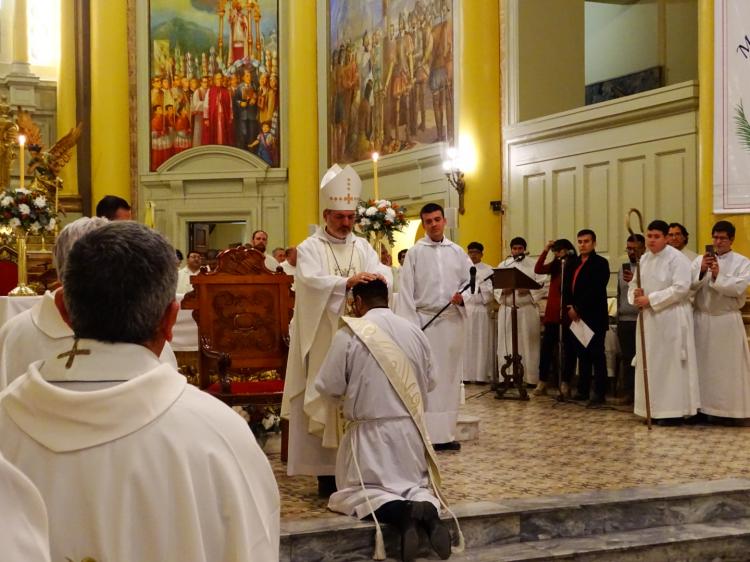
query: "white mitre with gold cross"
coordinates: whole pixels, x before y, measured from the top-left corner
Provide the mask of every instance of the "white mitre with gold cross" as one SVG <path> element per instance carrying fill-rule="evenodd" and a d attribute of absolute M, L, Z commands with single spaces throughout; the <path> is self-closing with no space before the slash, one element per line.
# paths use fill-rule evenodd
<path fill-rule="evenodd" d="M 355 170 L 349 165 L 342 169 L 338 164 L 334 164 L 324 175 L 321 181 L 320 194 L 320 199 L 323 209 L 334 210 L 355 210 L 359 203 L 362 187 L 362 182 Z"/>

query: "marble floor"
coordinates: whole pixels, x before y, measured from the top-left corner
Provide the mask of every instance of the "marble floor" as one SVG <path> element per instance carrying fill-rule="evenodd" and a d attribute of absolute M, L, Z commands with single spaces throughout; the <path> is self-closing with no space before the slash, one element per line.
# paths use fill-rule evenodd
<path fill-rule="evenodd" d="M 528 402 L 494 399 L 494 393 L 481 394 L 487 386 L 466 385 L 467 400 L 461 412 L 480 418 L 479 439 L 464 443 L 461 452 L 439 452 L 446 496 L 452 505 L 488 500 L 545 496 L 594 490 L 606 490 L 727 478 L 750 478 L 750 427 L 727 427 L 707 425 L 687 425 L 676 427 L 654 427 L 651 431 L 626 407 L 611 407 L 592 409 L 573 403 L 560 404 L 550 397 L 534 397 Z M 283 520 L 336 516 L 326 509 L 326 501 L 317 498 L 317 481 L 311 477 L 288 477 L 278 454 L 269 454 L 281 493 Z"/>

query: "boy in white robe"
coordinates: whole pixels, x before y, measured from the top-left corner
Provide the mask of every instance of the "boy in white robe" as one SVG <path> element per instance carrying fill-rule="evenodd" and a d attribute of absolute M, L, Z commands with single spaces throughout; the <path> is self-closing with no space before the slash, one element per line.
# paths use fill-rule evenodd
<path fill-rule="evenodd" d="M 518 289 L 516 295 L 518 338 L 518 354 L 521 355 L 524 368 L 524 381 L 528 384 L 537 384 L 539 380 L 539 363 L 541 339 L 541 321 L 538 303 L 544 293 L 541 289 L 534 290 Z M 498 364 L 501 368 L 506 362 L 505 356 L 512 355 L 512 308 L 513 296 L 509 289 L 493 291 L 495 298 L 500 305 L 497 317 L 497 354 Z M 526 257 L 527 243 L 523 237 L 515 237 L 510 242 L 511 254 L 498 265 L 498 269 L 517 269 L 542 286 L 547 278 L 543 275 L 537 275 L 534 271 L 534 262 Z"/>
<path fill-rule="evenodd" d="M 397 314 L 409 320 L 418 327 L 424 327 L 445 305 L 451 305 L 424 331 L 432 348 L 437 374 L 437 386 L 427 394 L 425 406 L 427 427 L 436 450 L 460 450 L 460 444 L 454 439 L 460 396 L 464 340 L 465 313 L 461 291 L 468 284 L 471 261 L 461 248 L 443 235 L 447 223 L 441 205 L 430 203 L 421 208 L 420 216 L 426 235 L 408 250 L 399 278 L 399 291 L 395 309 Z"/>
<path fill-rule="evenodd" d="M 76 338 L 69 351 L 33 364 L 0 395 L 0 452 L 30 479 L 42 495 L 49 514 L 51 560 L 179 560 L 185 562 L 227 562 L 245 559 L 279 560 L 279 496 L 271 468 L 245 421 L 228 407 L 194 387 L 171 366 L 159 362 L 158 355 L 171 334 L 179 307 L 175 299 L 176 275 L 173 249 L 161 235 L 136 222 L 113 222 L 82 236 L 70 251 L 65 265 L 63 316 L 69 320 Z"/>
<path fill-rule="evenodd" d="M 418 546 L 417 526 L 422 524 L 440 558 L 446 558 L 450 553 L 450 534 L 439 518 L 440 502 L 430 490 L 425 445 L 415 422 L 370 348 L 348 325 L 338 331 L 319 372 L 315 387 L 322 395 L 336 399 L 343 398 L 343 414 L 348 423 L 336 460 L 336 482 L 338 491 L 331 495 L 328 506 L 332 510 L 362 519 L 374 513 L 378 521 L 397 525 L 402 535 L 402 560 L 413 560 Z M 422 399 L 436 386 L 429 342 L 419 328 L 392 313 L 388 306 L 388 289 L 384 282 L 377 280 L 353 288 L 355 315 L 382 330 L 387 344 L 397 345 L 409 362 Z"/>
<path fill-rule="evenodd" d="M 34 306 L 9 320 L 0 329 L 0 389 L 4 388 L 16 378 L 25 373 L 32 362 L 54 356 L 71 348 L 73 341 L 73 331 L 60 315 L 55 300 L 62 301 L 62 293 L 60 289 L 53 292 L 47 292 Z M 76 241 L 87 233 L 109 223 L 108 219 L 100 217 L 82 217 L 66 225 L 57 236 L 53 259 L 60 281 L 63 277 L 66 258 L 68 253 Z M 161 352 L 160 360 L 177 369 L 177 360 L 168 341 Z"/>
<path fill-rule="evenodd" d="M 476 277 L 475 290 L 473 294 L 468 291 L 463 294 L 467 318 L 464 339 L 463 370 L 463 381 L 484 383 L 492 381 L 495 348 L 494 333 L 488 306 L 493 298 L 492 281 L 486 279 L 493 274 L 493 269 L 482 261 L 484 246 L 478 242 L 471 242 L 467 248 L 469 257 L 476 269 Z"/>
<path fill-rule="evenodd" d="M 41 496 L 30 480 L 11 464 L 0 454 L 0 522 L 0 545 L 2 545 L 2 559 L 6 562 L 50 562 L 47 513 Z"/>
<path fill-rule="evenodd" d="M 297 262 L 295 280 L 295 310 L 291 328 L 291 338 L 281 415 L 289 420 L 288 475 L 317 475 L 320 495 L 327 498 L 335 489 L 334 479 L 336 451 L 338 444 L 339 426 L 338 413 L 319 394 L 315 387 L 316 376 L 338 328 L 341 316 L 346 313 L 347 295 L 354 285 L 376 279 L 380 270 L 379 257 L 365 240 L 353 234 L 355 212 L 361 190 L 361 180 L 349 165 L 344 170 L 335 164 L 326 174 L 321 183 L 320 199 L 326 207 L 323 216 L 325 225 L 297 246 Z"/>
<path fill-rule="evenodd" d="M 695 339 L 701 401 L 700 411 L 708 415 L 729 418 L 750 418 L 750 352 L 740 311 L 746 301 L 746 291 L 750 283 L 750 260 L 732 250 L 735 233 L 735 226 L 728 221 L 718 221 L 712 229 L 714 252 L 697 257 L 692 264 L 692 288 L 696 291 L 694 305 Z"/>
<path fill-rule="evenodd" d="M 651 411 L 651 415 L 660 425 L 674 425 L 682 422 L 683 418 L 696 414 L 699 404 L 699 394 L 695 347 L 693 336 L 693 315 L 689 297 L 691 280 L 690 263 L 684 254 L 667 243 L 668 225 L 663 220 L 651 221 L 647 229 L 646 244 L 648 251 L 640 259 L 641 280 L 642 288 L 638 289 L 636 277 L 629 282 L 628 301 L 642 310 L 637 323 L 644 322 L 646 341 L 646 354 Z M 646 410 L 643 371 L 643 350 L 637 337 L 636 346 L 635 415 L 646 417 Z"/>

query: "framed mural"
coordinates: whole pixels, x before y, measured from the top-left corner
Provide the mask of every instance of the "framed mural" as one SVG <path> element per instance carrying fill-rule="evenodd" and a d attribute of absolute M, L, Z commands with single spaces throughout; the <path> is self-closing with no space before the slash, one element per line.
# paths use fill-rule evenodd
<path fill-rule="evenodd" d="M 279 47 L 279 13 L 277 0 L 150 0 L 149 12 L 150 140 L 150 170 L 154 171 L 171 156 L 194 147 L 213 144 L 231 146 L 252 152 L 272 167 L 278 167 L 280 158 Z"/>
<path fill-rule="evenodd" d="M 387 155 L 438 142 L 455 144 L 453 78 L 453 26 L 454 8 L 452 0 L 328 0 L 327 107 L 327 135 L 328 163 L 349 163 L 369 158 L 374 151 Z"/>

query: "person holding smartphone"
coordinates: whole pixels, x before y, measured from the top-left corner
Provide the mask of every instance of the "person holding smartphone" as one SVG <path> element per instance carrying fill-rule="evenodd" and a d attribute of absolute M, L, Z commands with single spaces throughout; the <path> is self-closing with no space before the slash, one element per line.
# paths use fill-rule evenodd
<path fill-rule="evenodd" d="M 696 349 L 701 397 L 700 411 L 708 415 L 723 418 L 750 418 L 750 352 L 740 311 L 746 300 L 746 291 L 750 283 L 750 259 L 731 250 L 735 236 L 735 226 L 728 221 L 723 220 L 716 223 L 712 230 L 713 244 L 706 246 L 706 253 L 692 261 L 692 288 L 696 291 L 694 316 Z"/>
<path fill-rule="evenodd" d="M 632 360 L 635 354 L 636 336 L 636 324 L 639 310 L 628 302 L 628 283 L 634 278 L 639 259 L 645 250 L 645 239 L 642 234 L 632 234 L 627 238 L 626 247 L 628 262 L 624 263 L 618 273 L 617 310 L 617 335 L 620 347 L 620 354 L 622 379 L 619 394 L 627 404 L 632 404 L 634 397 L 634 391 L 635 369 L 632 364 Z"/>

